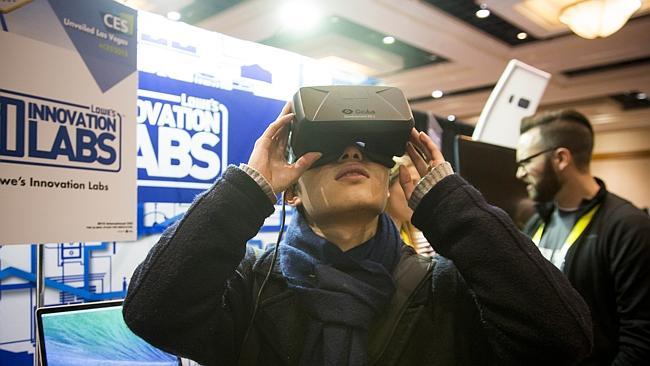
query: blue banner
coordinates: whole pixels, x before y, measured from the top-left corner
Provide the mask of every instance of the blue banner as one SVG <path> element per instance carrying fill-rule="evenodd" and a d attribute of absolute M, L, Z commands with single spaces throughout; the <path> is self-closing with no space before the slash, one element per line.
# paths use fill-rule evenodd
<path fill-rule="evenodd" d="M 138 151 L 137 155 L 138 177 L 138 199 L 140 203 L 149 202 L 190 203 L 197 194 L 208 188 L 229 164 L 237 164 L 247 161 L 255 142 L 269 123 L 275 119 L 285 102 L 262 97 L 241 90 L 225 90 L 176 80 L 140 71 L 139 83 L 137 121 L 138 125 Z"/>

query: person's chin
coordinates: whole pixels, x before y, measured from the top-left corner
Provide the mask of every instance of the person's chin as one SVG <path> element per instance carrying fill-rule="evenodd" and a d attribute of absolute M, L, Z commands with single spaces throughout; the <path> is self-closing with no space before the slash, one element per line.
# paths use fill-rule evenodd
<path fill-rule="evenodd" d="M 339 202 L 337 211 L 342 212 L 346 212 L 362 214 L 363 213 L 370 214 L 375 215 L 373 214 L 380 215 L 383 211 L 383 207 L 380 203 L 376 202 L 370 202 L 362 200 L 347 199 Z"/>

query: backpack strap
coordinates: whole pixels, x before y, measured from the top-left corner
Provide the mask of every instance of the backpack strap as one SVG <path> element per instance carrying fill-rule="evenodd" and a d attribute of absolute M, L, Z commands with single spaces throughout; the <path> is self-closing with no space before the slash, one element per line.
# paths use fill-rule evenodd
<path fill-rule="evenodd" d="M 398 323 L 406 309 L 408 308 L 409 300 L 426 281 L 430 276 L 435 265 L 435 259 L 416 255 L 411 255 L 404 253 L 397 265 L 393 275 L 396 283 L 396 291 L 386 311 L 382 314 L 371 328 L 369 332 L 368 349 L 369 364 L 374 365 L 381 359 L 388 344 L 393 335 Z"/>
<path fill-rule="evenodd" d="M 241 346 L 238 362 L 238 366 L 250 366 L 257 365 L 260 346 L 256 328 L 253 323 L 249 333 Z M 252 290 L 252 295 L 253 303 L 250 305 L 254 306 L 254 303 L 261 285 L 258 281 L 256 276 L 251 270 L 252 284 L 251 286 Z M 264 251 L 261 249 L 254 247 L 250 247 L 254 258 L 253 263 L 256 264 L 259 259 L 263 257 Z"/>

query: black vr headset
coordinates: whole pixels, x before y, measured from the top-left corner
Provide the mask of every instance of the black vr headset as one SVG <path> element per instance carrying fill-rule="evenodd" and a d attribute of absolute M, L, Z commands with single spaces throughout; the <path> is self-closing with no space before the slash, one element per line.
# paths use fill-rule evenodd
<path fill-rule="evenodd" d="M 293 108 L 295 116 L 291 126 L 288 148 L 289 159 L 292 163 L 307 152 L 322 152 L 322 156 L 312 167 L 320 166 L 337 160 L 345 148 L 352 145 L 358 146 L 366 158 L 390 168 L 394 166 L 393 156 L 400 156 L 404 154 L 410 132 L 414 125 L 413 115 L 404 94 L 398 88 L 379 86 L 317 86 L 300 88 L 293 98 Z"/>

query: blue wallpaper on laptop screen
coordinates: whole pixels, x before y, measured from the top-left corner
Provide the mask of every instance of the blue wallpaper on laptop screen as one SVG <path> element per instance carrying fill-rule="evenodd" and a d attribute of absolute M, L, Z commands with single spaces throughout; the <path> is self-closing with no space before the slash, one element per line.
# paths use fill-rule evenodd
<path fill-rule="evenodd" d="M 103 308 L 48 314 L 43 315 L 43 329 L 47 361 L 48 366 L 69 366 L 84 365 L 103 366 L 118 365 L 122 366 L 135 365 L 178 365 L 177 358 L 150 345 L 129 330 L 123 320 L 120 307 Z"/>

